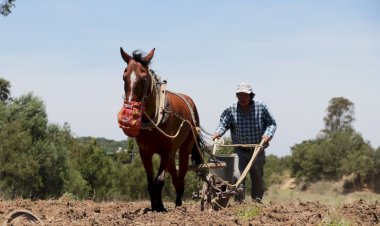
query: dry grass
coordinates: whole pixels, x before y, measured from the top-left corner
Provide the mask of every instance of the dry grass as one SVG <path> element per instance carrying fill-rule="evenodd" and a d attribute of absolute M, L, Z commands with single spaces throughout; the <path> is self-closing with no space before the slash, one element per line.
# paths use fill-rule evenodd
<path fill-rule="evenodd" d="M 275 201 L 285 203 L 290 202 L 295 200 L 306 201 L 319 201 L 326 204 L 333 206 L 350 203 L 356 200 L 362 199 L 370 203 L 380 202 L 380 195 L 369 191 L 361 191 L 345 194 L 341 193 L 336 183 L 322 181 L 311 185 L 307 191 L 301 191 L 296 188 L 293 189 L 279 185 L 274 185 L 270 187 L 264 196 L 264 202 Z"/>

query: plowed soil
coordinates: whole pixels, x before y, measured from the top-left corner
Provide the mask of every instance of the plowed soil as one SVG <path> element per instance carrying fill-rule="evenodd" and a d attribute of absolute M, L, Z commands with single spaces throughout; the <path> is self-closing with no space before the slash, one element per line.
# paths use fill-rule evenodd
<path fill-rule="evenodd" d="M 336 207 L 331 207 L 316 201 L 310 202 L 294 201 L 286 204 L 271 202 L 261 205 L 250 203 L 239 204 L 233 203 L 228 207 L 218 211 L 206 210 L 202 212 L 198 203 L 194 202 L 186 202 L 180 207 L 175 208 L 173 203 L 165 203 L 168 212 L 162 213 L 152 212 L 149 210 L 150 202 L 107 202 L 79 201 L 64 199 L 60 200 L 52 200 L 38 201 L 24 200 L 0 201 L 0 225 L 39 225 L 38 221 L 28 218 L 28 216 L 21 214 L 23 210 L 28 211 L 46 225 L 194 225 L 198 226 L 209 225 L 326 225 L 380 225 L 380 202 L 370 203 L 363 200 L 358 200 L 351 203 Z M 255 209 L 256 213 L 251 215 L 244 215 L 249 208 Z M 18 210 L 20 210 L 19 214 L 11 214 Z M 10 224 L 6 224 L 9 220 Z"/>

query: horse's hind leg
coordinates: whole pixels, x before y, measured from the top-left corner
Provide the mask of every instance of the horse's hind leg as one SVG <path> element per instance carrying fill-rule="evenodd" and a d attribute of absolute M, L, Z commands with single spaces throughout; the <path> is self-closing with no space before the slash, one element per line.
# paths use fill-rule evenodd
<path fill-rule="evenodd" d="M 178 203 L 178 192 L 179 180 L 177 171 L 175 163 L 175 158 L 171 160 L 170 161 L 168 165 L 168 172 L 170 173 L 172 180 L 172 184 L 174 185 L 176 192 L 177 195 L 176 206 L 180 206 L 182 202 Z"/>
<path fill-rule="evenodd" d="M 189 163 L 189 158 L 190 152 L 192 149 L 194 143 L 192 139 L 191 138 L 188 142 L 184 142 L 181 146 L 179 152 L 179 168 L 177 184 L 175 185 L 177 198 L 176 199 L 176 206 L 181 206 L 182 204 L 182 197 L 184 193 L 185 179 L 185 178 Z"/>

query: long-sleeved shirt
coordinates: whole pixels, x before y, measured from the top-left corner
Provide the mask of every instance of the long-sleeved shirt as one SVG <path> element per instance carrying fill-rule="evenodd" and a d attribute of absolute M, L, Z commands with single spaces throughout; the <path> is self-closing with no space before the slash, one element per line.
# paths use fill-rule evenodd
<path fill-rule="evenodd" d="M 277 126 L 275 120 L 265 104 L 258 100 L 253 100 L 248 113 L 244 114 L 240 106 L 236 102 L 226 109 L 225 109 L 221 116 L 219 125 L 216 130 L 221 136 L 227 132 L 230 128 L 232 143 L 235 144 L 256 144 L 260 143 L 263 135 L 267 135 L 268 137 L 272 138 L 276 130 Z"/>

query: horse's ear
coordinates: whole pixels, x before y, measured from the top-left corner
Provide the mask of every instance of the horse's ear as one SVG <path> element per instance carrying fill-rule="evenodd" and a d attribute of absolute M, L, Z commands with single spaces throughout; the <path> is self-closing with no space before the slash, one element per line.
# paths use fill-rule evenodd
<path fill-rule="evenodd" d="M 129 60 L 130 62 L 131 57 L 132 56 L 130 56 L 125 52 L 124 51 L 121 46 L 120 48 L 120 52 L 122 57 L 124 61 L 128 64 Z"/>
<path fill-rule="evenodd" d="M 150 62 L 154 55 L 155 48 L 154 48 L 142 59 L 146 62 Z"/>

